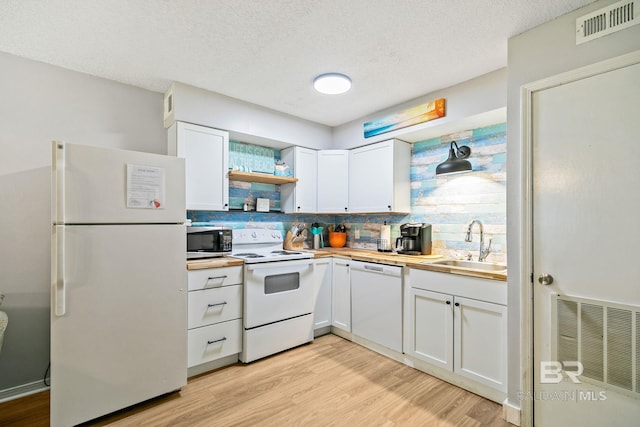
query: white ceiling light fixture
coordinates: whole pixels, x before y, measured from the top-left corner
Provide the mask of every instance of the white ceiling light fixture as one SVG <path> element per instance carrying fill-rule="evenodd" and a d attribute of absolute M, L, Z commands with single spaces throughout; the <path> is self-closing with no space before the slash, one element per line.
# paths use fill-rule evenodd
<path fill-rule="evenodd" d="M 341 94 L 349 91 L 352 85 L 351 79 L 346 75 L 338 73 L 328 73 L 317 76 L 314 80 L 314 89 L 321 93 L 333 95 L 337 94 Z"/>

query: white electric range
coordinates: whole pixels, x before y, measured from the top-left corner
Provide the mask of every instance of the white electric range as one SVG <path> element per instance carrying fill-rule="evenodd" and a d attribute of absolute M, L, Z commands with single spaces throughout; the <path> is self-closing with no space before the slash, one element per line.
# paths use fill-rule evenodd
<path fill-rule="evenodd" d="M 282 232 L 277 230 L 259 229 L 233 230 L 233 245 L 234 252 L 230 255 L 244 260 L 244 293 L 243 348 L 240 358 L 242 362 L 247 363 L 305 343 L 313 340 L 313 310 L 315 305 L 316 285 L 314 278 L 312 254 L 304 251 L 284 251 Z"/>

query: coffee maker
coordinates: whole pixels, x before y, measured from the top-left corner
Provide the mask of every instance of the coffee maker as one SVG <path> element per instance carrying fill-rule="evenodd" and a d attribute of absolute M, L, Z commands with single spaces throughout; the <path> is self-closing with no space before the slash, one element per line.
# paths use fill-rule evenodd
<path fill-rule="evenodd" d="M 431 254 L 432 246 L 432 242 L 431 238 L 432 234 L 432 227 L 430 224 L 416 223 L 405 223 L 400 226 L 400 232 L 401 236 L 396 239 L 396 244 L 397 252 L 401 254 L 412 255 L 427 255 Z"/>

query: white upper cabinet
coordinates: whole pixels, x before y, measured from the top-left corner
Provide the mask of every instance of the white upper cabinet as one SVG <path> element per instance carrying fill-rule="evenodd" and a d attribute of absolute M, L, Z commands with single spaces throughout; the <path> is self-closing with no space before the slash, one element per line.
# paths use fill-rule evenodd
<path fill-rule="evenodd" d="M 294 146 L 282 150 L 281 155 L 282 160 L 293 170 L 294 176 L 298 181 L 294 184 L 283 184 L 281 187 L 281 204 L 285 213 L 315 213 L 317 208 L 317 151 L 315 150 Z"/>
<path fill-rule="evenodd" d="M 346 213 L 349 211 L 348 206 L 349 200 L 348 196 L 349 184 L 349 150 L 322 150 L 317 152 L 317 162 L 318 166 L 317 175 L 317 213 L 335 213 L 333 214 Z"/>
<path fill-rule="evenodd" d="M 410 177 L 409 173 L 411 152 L 411 144 L 398 140 L 389 140 L 350 150 L 349 158 L 349 183 L 348 196 L 350 213 L 380 213 L 387 212 L 410 213 Z"/>
<path fill-rule="evenodd" d="M 168 154 L 183 158 L 185 158 L 185 164 L 186 210 L 194 210 L 228 211 L 228 144 L 229 138 L 227 132 L 206 127 L 182 122 L 175 122 L 168 130 Z"/>

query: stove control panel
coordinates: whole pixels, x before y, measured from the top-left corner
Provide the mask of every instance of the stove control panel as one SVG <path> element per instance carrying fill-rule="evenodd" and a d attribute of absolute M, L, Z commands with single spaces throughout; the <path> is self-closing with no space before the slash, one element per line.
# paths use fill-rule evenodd
<path fill-rule="evenodd" d="M 262 229 L 233 229 L 233 245 L 241 244 L 262 243 L 275 243 L 283 241 L 282 232 L 278 230 Z"/>

